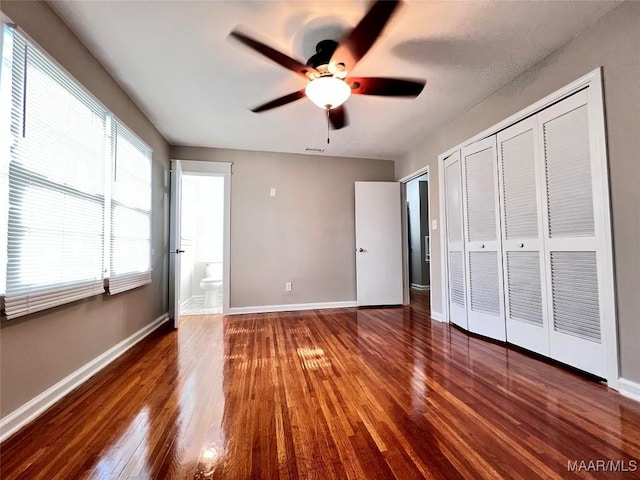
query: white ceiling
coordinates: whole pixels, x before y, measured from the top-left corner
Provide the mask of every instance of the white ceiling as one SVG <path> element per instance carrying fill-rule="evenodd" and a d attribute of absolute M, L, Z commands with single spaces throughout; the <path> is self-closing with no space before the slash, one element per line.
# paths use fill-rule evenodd
<path fill-rule="evenodd" d="M 304 153 L 306 147 L 323 148 L 326 155 L 397 159 L 429 132 L 447 124 L 581 32 L 620 2 L 616 1 L 407 1 L 387 26 L 381 37 L 352 73 L 359 76 L 391 76 L 427 79 L 427 86 L 416 100 L 353 95 L 346 103 L 351 125 L 331 134 L 331 144 L 326 146 L 326 119 L 323 111 L 306 99 L 258 115 L 248 109 L 304 87 L 305 80 L 227 37 L 230 31 L 240 25 L 270 45 L 304 62 L 314 53 L 315 43 L 329 35 L 334 37 L 354 26 L 371 5 L 364 0 L 346 1 L 87 1 L 55 0 L 51 6 L 120 83 L 171 144 L 282 152 Z"/>

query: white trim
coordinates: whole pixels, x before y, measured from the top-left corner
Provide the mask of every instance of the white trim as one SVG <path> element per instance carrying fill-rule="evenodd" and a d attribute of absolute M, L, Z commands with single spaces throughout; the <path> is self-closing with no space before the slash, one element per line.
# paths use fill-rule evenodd
<path fill-rule="evenodd" d="M 633 400 L 640 402 L 640 383 L 636 382 L 620 377 L 618 380 L 618 385 L 619 393 L 624 396 Z"/>
<path fill-rule="evenodd" d="M 231 233 L 230 234 L 231 225 L 231 164 L 229 164 L 229 173 L 224 175 L 224 188 L 225 196 L 224 200 L 223 251 L 223 307 L 222 312 L 227 313 L 230 308 L 230 292 L 231 288 L 230 275 L 230 259 Z"/>
<path fill-rule="evenodd" d="M 231 174 L 232 163 L 227 162 L 207 161 L 189 160 L 171 159 L 175 161 L 180 161 L 182 167 L 183 173 L 187 172 L 188 174 L 193 175 L 201 174 L 205 176 L 216 174 L 220 175 Z"/>
<path fill-rule="evenodd" d="M 227 313 L 230 315 L 277 312 L 295 311 L 321 309 L 346 308 L 357 307 L 356 301 L 342 301 L 340 302 L 308 303 L 302 304 L 295 304 L 273 305 L 261 306 L 231 307 Z"/>
<path fill-rule="evenodd" d="M 231 237 L 230 230 L 231 208 L 231 187 L 232 163 L 228 162 L 185 160 L 172 159 L 172 161 L 179 162 L 182 170 L 182 175 L 221 176 L 224 178 L 224 194 L 223 245 L 223 314 L 230 313 L 230 253 Z"/>
<path fill-rule="evenodd" d="M 199 299 L 203 299 L 205 295 L 192 295 L 192 296 L 185 300 L 181 302 L 180 303 L 180 311 L 186 307 L 187 307 L 189 303 L 193 302 Z"/>
<path fill-rule="evenodd" d="M 606 142 L 606 122 L 604 112 L 604 96 L 602 88 L 602 78 L 601 69 L 598 69 L 587 91 L 589 115 L 589 135 L 592 148 L 598 151 L 599 160 L 596 164 L 599 170 L 596 178 L 592 178 L 595 197 L 599 199 L 594 206 L 594 214 L 600 217 L 600 222 L 595 217 L 597 224 L 604 228 L 597 234 L 598 243 L 599 269 L 603 269 L 602 282 L 599 287 L 603 305 L 603 310 L 601 314 L 605 320 L 602 325 L 602 334 L 605 347 L 605 355 L 607 367 L 607 383 L 610 388 L 619 389 L 620 371 L 618 348 L 618 329 L 613 251 L 612 230 L 608 168 L 609 164 Z"/>
<path fill-rule="evenodd" d="M 407 190 L 406 183 L 400 181 L 401 189 L 401 225 L 402 247 L 402 268 L 403 290 L 403 305 L 410 305 L 410 284 L 409 271 L 408 226 L 407 203 Z"/>
<path fill-rule="evenodd" d="M 429 173 L 429 167 L 428 165 L 426 166 L 421 168 L 398 180 L 398 182 L 403 183 L 407 183 L 412 180 L 421 176 Z"/>
<path fill-rule="evenodd" d="M 101 354 L 78 369 L 0 420 L 0 443 L 33 420 L 63 397 L 93 376 L 170 319 L 168 313 L 164 314 Z"/>
<path fill-rule="evenodd" d="M 408 244 L 409 240 L 408 235 L 408 221 L 406 208 L 407 200 L 406 189 L 407 183 L 426 174 L 428 177 L 428 202 L 427 221 L 430 238 L 433 236 L 431 230 L 431 223 L 432 219 L 431 212 L 431 191 L 432 186 L 429 171 L 429 166 L 427 165 L 398 180 L 401 185 L 401 217 L 402 239 L 403 282 L 403 305 L 410 305 L 410 297 L 409 292 L 410 288 L 419 288 L 410 283 L 409 274 L 409 259 Z M 432 273 L 432 262 L 429 260 L 429 278 L 433 278 Z"/>
<path fill-rule="evenodd" d="M 430 318 L 433 320 L 443 323 L 447 323 L 444 316 L 443 317 L 443 313 L 434 311 L 432 310 L 430 313 Z"/>

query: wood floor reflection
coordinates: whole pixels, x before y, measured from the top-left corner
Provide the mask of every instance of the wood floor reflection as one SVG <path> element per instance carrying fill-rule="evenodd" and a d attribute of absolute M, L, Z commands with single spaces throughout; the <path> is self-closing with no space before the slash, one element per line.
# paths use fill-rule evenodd
<path fill-rule="evenodd" d="M 152 335 L 1 446 L 0 479 L 267 479 L 506 478 L 604 478 L 637 478 L 637 473 L 567 472 L 567 462 L 597 460 L 624 461 L 627 468 L 640 459 L 640 405 L 572 372 L 495 343 L 476 338 L 427 318 L 427 302 L 415 302 L 410 308 L 346 309 L 223 317 L 219 315 L 185 317 L 179 332 L 166 330 Z"/>

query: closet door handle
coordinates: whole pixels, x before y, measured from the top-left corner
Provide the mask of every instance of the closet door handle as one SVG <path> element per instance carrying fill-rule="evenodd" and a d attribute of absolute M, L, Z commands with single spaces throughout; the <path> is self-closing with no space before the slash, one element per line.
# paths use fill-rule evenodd
<path fill-rule="evenodd" d="M 521 248 L 525 247 L 524 246 L 524 243 L 520 243 L 519 246 Z"/>
<path fill-rule="evenodd" d="M 483 245 L 482 243 L 481 248 L 483 248 L 484 250 L 485 246 L 484 243 Z"/>

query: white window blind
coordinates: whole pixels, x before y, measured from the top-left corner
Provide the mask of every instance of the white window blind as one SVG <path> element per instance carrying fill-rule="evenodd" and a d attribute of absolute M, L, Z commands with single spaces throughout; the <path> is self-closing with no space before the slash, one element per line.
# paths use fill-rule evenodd
<path fill-rule="evenodd" d="M 33 43 L 12 26 L 4 25 L 1 30 L 0 107 L 0 307 L 2 315 L 10 319 L 103 293 L 106 278 L 111 295 L 151 282 L 150 254 L 151 244 L 151 150 Z"/>
<path fill-rule="evenodd" d="M 111 219 L 109 293 L 113 294 L 128 290 L 151 282 L 150 252 L 151 248 L 151 151 L 133 134 L 118 122 L 116 128 L 116 144 L 111 197 Z"/>
<path fill-rule="evenodd" d="M 12 110 L 11 106 L 12 94 L 12 72 L 11 65 L 13 46 L 13 41 L 10 32 L 4 30 L 0 22 L 0 141 L 0 303 L 2 303 L 6 292 L 7 241 L 8 204 L 9 192 L 8 174 L 9 170 L 9 157 L 11 142 L 11 118 Z"/>
<path fill-rule="evenodd" d="M 108 112 L 17 31 L 5 26 L 3 46 L 3 86 L 8 78 L 7 69 L 11 72 L 10 126 L 8 158 L 3 160 L 8 176 L 8 192 L 5 314 L 9 318 L 14 318 L 104 292 L 103 281 L 105 190 L 105 162 L 112 154 L 106 131 Z"/>

